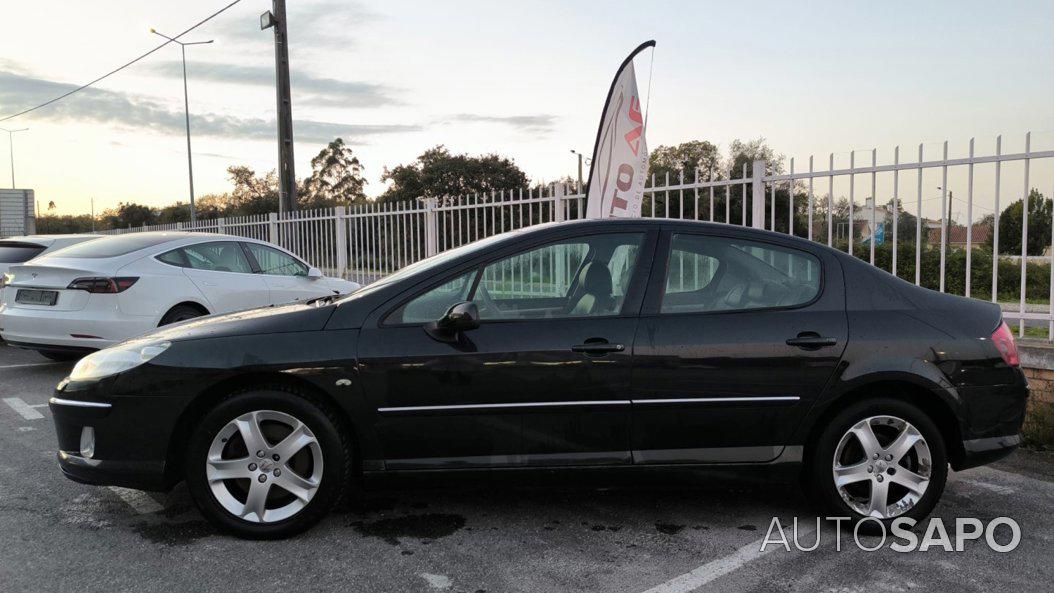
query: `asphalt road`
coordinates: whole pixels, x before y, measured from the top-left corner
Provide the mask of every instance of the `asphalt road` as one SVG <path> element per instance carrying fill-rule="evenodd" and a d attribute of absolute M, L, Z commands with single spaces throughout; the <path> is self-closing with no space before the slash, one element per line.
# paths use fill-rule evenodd
<path fill-rule="evenodd" d="M 821 526 L 819 548 L 806 552 L 774 546 L 759 551 L 774 516 L 788 526 L 796 515 L 804 525 L 816 520 L 810 506 L 792 485 L 730 483 L 696 472 L 657 473 L 622 481 L 599 475 L 503 480 L 435 478 L 375 491 L 340 509 L 312 531 L 286 542 L 245 542 L 215 532 L 194 508 L 184 487 L 164 495 L 80 485 L 63 478 L 56 465 L 54 431 L 46 404 L 52 388 L 71 368 L 0 344 L 0 591 L 333 591 L 421 591 L 482 592 L 527 591 L 680 592 L 701 589 L 709 591 L 1049 591 L 1054 578 L 1054 458 L 1022 450 L 998 465 L 954 474 L 935 514 L 951 529 L 957 517 L 1013 517 L 1021 527 L 1021 544 L 1009 554 L 991 551 L 982 540 L 966 542 L 963 553 L 935 548 L 925 552 L 860 551 L 844 533 L 841 551 L 835 551 L 835 531 L 829 523 Z M 810 534 L 799 541 L 807 547 L 816 537 Z M 881 542 L 876 538 L 863 538 L 868 546 Z"/>

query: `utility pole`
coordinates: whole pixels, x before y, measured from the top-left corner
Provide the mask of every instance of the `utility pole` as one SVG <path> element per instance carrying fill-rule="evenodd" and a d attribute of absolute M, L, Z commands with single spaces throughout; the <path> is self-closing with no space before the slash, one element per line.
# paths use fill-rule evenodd
<path fill-rule="evenodd" d="M 9 140 L 10 166 L 11 172 L 11 188 L 15 189 L 16 186 L 15 181 L 14 155 L 13 146 L 13 134 L 18 132 L 27 131 L 28 128 L 9 130 L 4 128 L 0 128 L 0 131 L 8 132 Z"/>
<path fill-rule="evenodd" d="M 95 231 L 95 219 L 94 202 L 94 198 L 92 197 L 90 198 L 91 208 L 91 230 L 93 234 Z"/>
<path fill-rule="evenodd" d="M 578 192 L 583 194 L 584 190 L 583 163 L 585 159 L 583 154 L 574 149 L 572 149 L 569 151 L 573 154 L 577 155 L 578 163 L 577 162 L 578 188 Z"/>
<path fill-rule="evenodd" d="M 260 18 L 261 30 L 273 27 L 275 47 L 277 117 L 279 148 L 279 212 L 297 211 L 297 193 L 294 163 L 294 156 L 289 69 L 288 44 L 285 0 L 273 0 L 273 11 L 264 12 Z"/>
<path fill-rule="evenodd" d="M 945 214 L 946 226 L 943 240 L 945 241 L 943 246 L 946 252 L 948 246 L 952 227 L 951 208 L 953 197 L 953 192 L 949 189 L 945 207 Z"/>

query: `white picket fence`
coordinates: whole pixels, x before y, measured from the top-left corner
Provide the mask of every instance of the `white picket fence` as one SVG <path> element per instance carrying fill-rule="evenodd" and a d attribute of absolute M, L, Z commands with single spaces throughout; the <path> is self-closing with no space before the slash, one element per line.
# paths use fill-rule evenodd
<path fill-rule="evenodd" d="M 812 156 L 804 172 L 791 158 L 785 171 L 775 172 L 768 162 L 757 161 L 736 171 L 694 171 L 648 181 L 642 217 L 686 218 L 752 226 L 796 235 L 840 247 L 875 265 L 879 241 L 870 241 L 870 229 L 885 229 L 891 257 L 882 267 L 910 281 L 924 283 L 924 254 L 938 260 L 939 291 L 954 283 L 966 297 L 981 292 L 994 302 L 1000 299 L 998 261 L 1011 266 L 1021 278 L 1011 307 L 1003 290 L 1004 316 L 1016 320 L 1022 336 L 1026 326 L 1047 325 L 1048 336 L 1054 336 L 1054 278 L 1047 295 L 1026 294 L 1028 265 L 1054 265 L 1054 247 L 1046 254 L 1028 253 L 1028 208 L 1020 237 L 999 237 L 999 215 L 1006 206 L 1025 197 L 1035 187 L 1048 198 L 1054 197 L 1054 150 L 1033 150 L 1031 132 L 1024 137 L 1023 150 L 1005 151 L 1002 137 L 996 137 L 993 149 L 979 155 L 971 138 L 966 155 L 949 157 L 949 142 L 942 143 L 935 158 L 920 144 L 910 158 L 896 146 L 880 163 L 877 149 L 828 155 L 821 170 Z M 179 229 L 221 233 L 267 240 L 287 248 L 327 272 L 366 284 L 420 259 L 495 234 L 536 224 L 576 219 L 584 215 L 585 197 L 578 188 L 554 185 L 470 196 L 419 199 L 413 202 L 379 203 L 298 212 L 202 220 L 195 225 L 173 224 L 106 231 L 110 233 Z M 964 244 L 949 246 L 951 191 L 958 191 L 953 203 L 966 208 Z M 935 199 L 940 199 L 939 243 L 926 245 L 930 230 L 920 213 Z M 973 236 L 979 212 L 994 214 L 990 252 L 984 242 L 978 245 Z M 991 277 L 976 278 L 974 256 L 980 253 L 992 256 Z M 1000 241 L 1021 241 L 1021 249 L 1013 259 L 999 253 Z M 965 267 L 954 276 L 947 266 L 950 256 L 965 251 Z M 900 225 L 901 210 L 916 217 L 912 229 Z M 846 198 L 846 212 L 836 212 L 840 199 Z M 913 233 L 910 245 L 899 239 Z M 872 207 L 892 202 L 892 209 Z"/>

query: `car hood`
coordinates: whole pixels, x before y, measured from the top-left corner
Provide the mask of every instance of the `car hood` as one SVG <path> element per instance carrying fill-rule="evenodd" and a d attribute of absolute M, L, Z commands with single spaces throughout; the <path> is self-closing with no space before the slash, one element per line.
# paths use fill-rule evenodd
<path fill-rule="evenodd" d="M 327 300 L 318 300 L 313 302 L 264 307 L 219 315 L 206 316 L 167 326 L 145 337 L 158 340 L 179 341 L 207 338 L 315 331 L 322 330 L 336 307 Z"/>

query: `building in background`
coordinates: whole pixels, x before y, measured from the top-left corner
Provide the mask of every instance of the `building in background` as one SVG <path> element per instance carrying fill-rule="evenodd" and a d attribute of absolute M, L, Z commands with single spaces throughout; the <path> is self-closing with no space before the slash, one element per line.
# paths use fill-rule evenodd
<path fill-rule="evenodd" d="M 35 195 L 33 189 L 0 189 L 0 238 L 16 236 L 32 235 L 36 233 L 35 208 Z"/>

